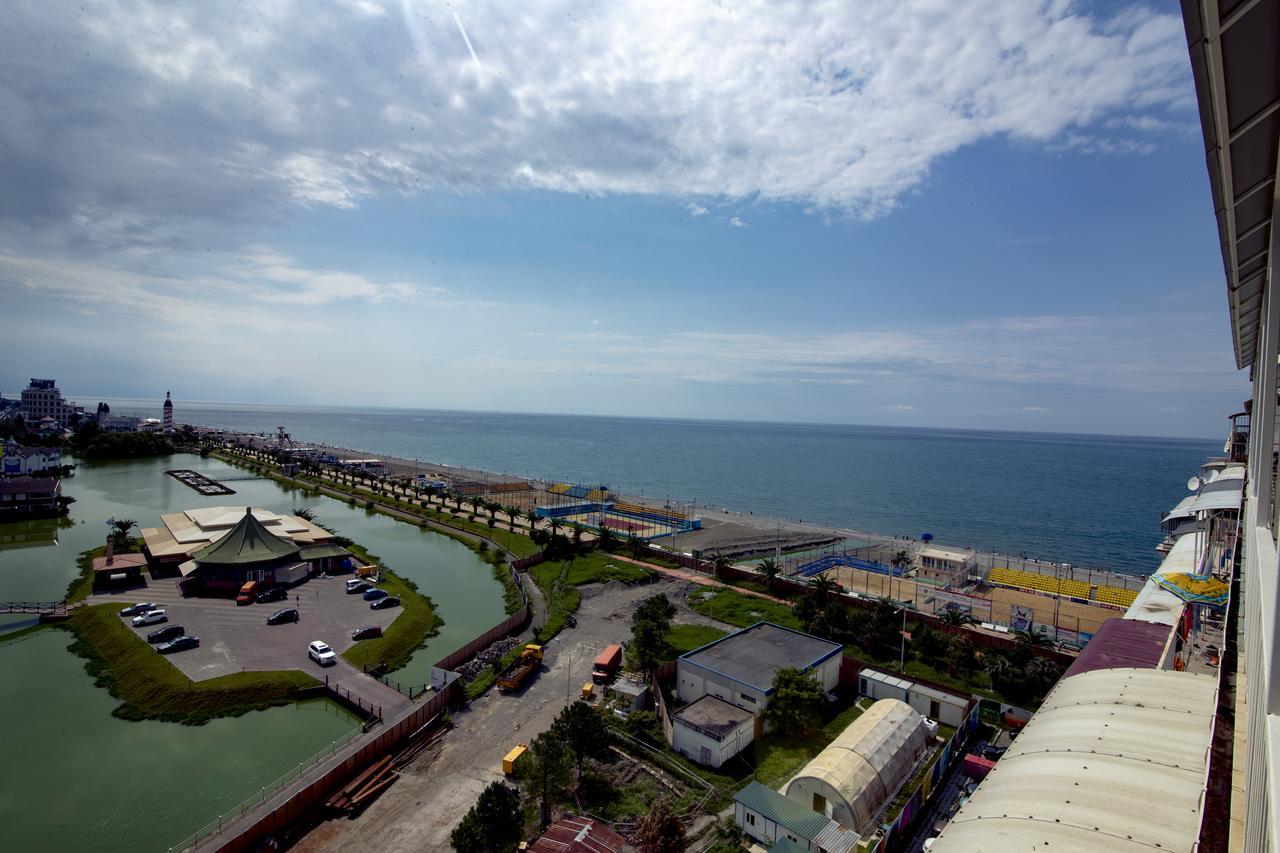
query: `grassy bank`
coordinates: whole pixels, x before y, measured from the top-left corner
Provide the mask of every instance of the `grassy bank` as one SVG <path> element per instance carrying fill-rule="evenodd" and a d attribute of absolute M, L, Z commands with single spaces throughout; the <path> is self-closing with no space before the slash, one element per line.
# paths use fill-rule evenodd
<path fill-rule="evenodd" d="M 430 598 L 421 594 L 414 583 L 381 567 L 382 581 L 377 585 L 401 600 L 400 612 L 381 638 L 360 641 L 342 654 L 343 658 L 356 667 L 386 666 L 387 671 L 393 671 L 406 665 L 414 654 L 429 638 L 437 634 L 444 620 L 437 614 Z M 381 564 L 380 560 L 359 545 L 352 544 L 347 546 L 363 564 Z"/>
<path fill-rule="evenodd" d="M 299 671 L 239 673 L 199 682 L 192 681 L 127 627 L 118 614 L 120 605 L 81 606 L 65 624 L 76 637 L 70 650 L 86 659 L 86 671 L 95 678 L 96 685 L 109 690 L 121 703 L 113 712 L 114 716 L 130 720 L 153 719 L 191 724 L 201 724 L 217 717 L 233 716 L 295 701 L 299 690 L 318 685 L 315 679 Z"/>
<path fill-rule="evenodd" d="M 485 523 L 457 516 L 429 505 L 424 507 L 419 501 L 382 494 L 360 486 L 355 486 L 311 475 L 300 474 L 293 477 L 283 475 L 272 465 L 259 461 L 252 461 L 216 450 L 212 455 L 225 462 L 263 473 L 278 481 L 306 489 L 322 489 L 340 493 L 352 504 L 358 501 L 371 502 L 374 509 L 393 509 L 458 531 L 470 533 L 489 539 L 519 558 L 532 556 L 542 549 L 527 536 L 495 527 L 491 528 Z M 476 544 L 470 537 L 452 536 L 475 550 Z M 436 530 L 446 535 L 452 535 L 447 531 Z"/>

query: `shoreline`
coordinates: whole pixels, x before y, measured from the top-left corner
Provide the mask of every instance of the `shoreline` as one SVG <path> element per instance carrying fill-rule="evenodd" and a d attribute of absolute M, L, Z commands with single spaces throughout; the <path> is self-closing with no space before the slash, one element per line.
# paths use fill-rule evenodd
<path fill-rule="evenodd" d="M 782 556 L 823 548 L 853 540 L 860 543 L 859 547 L 882 553 L 910 549 L 920 544 L 919 538 L 857 530 L 853 528 L 786 519 L 704 503 L 691 504 L 704 525 L 703 529 L 675 534 L 675 546 L 668 546 L 672 537 L 660 536 L 653 543 L 686 553 L 693 548 L 706 552 L 729 551 L 738 545 L 751 544 L 749 560 L 757 559 L 780 544 Z M 929 546 L 972 553 L 980 568 L 989 569 L 997 565 L 1091 582 L 1101 576 L 1113 584 L 1137 590 L 1142 587 L 1150 573 L 1121 572 L 1109 567 L 1074 564 L 1067 562 L 934 541 Z M 343 447 L 322 442 L 299 442 L 341 457 L 375 459 L 381 460 L 389 476 L 414 476 L 421 473 L 447 480 L 492 483 L 521 481 L 540 491 L 557 481 L 529 478 L 437 462 L 404 458 L 373 450 Z M 194 425 L 201 429 L 213 431 L 261 450 L 277 447 L 274 435 L 241 432 L 207 425 Z M 618 492 L 621 499 L 653 507 L 654 499 Z"/>

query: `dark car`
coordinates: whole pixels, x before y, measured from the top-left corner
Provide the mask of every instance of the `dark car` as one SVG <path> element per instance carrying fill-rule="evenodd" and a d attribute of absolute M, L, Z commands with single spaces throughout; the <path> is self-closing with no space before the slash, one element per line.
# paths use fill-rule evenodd
<path fill-rule="evenodd" d="M 362 593 L 372 588 L 372 585 L 362 580 L 355 579 L 347 580 L 346 589 L 346 594 Z"/>
<path fill-rule="evenodd" d="M 288 593 L 285 587 L 276 586 L 265 590 L 257 594 L 256 601 L 259 603 L 282 601 L 287 599 Z"/>
<path fill-rule="evenodd" d="M 199 647 L 199 641 L 198 637 L 183 635 L 169 642 L 157 646 L 157 651 L 162 654 L 167 654 Z"/>
<path fill-rule="evenodd" d="M 277 611 L 270 615 L 267 620 L 267 625 L 274 625 L 293 622 L 295 623 L 300 621 L 300 614 L 297 609 L 291 608 Z"/>
<path fill-rule="evenodd" d="M 356 629 L 352 634 L 352 640 L 358 640 L 374 638 L 378 638 L 383 636 L 383 629 L 379 626 L 367 626 Z"/>
<path fill-rule="evenodd" d="M 148 643 L 155 644 L 167 642 L 182 636 L 186 633 L 182 625 L 169 625 L 151 632 L 146 637 Z"/>
<path fill-rule="evenodd" d="M 385 590 L 376 588 L 371 588 L 363 591 L 363 598 L 367 601 L 375 601 L 386 597 L 389 593 Z"/>
<path fill-rule="evenodd" d="M 373 601 L 369 607 L 374 610 L 386 609 L 400 606 L 400 598 L 393 596 L 386 596 Z"/>
<path fill-rule="evenodd" d="M 989 745 L 983 748 L 981 753 L 984 758 L 994 761 L 999 759 L 1007 751 L 1007 747 L 998 747 Z"/>

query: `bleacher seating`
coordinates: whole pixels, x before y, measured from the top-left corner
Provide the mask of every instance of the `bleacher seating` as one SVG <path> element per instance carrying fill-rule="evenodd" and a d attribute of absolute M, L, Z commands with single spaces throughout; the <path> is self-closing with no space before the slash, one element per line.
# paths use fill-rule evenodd
<path fill-rule="evenodd" d="M 904 570 L 844 554 L 836 554 L 823 556 L 800 565 L 793 574 L 805 577 L 811 577 L 838 566 L 847 566 L 874 573 L 898 577 L 904 574 Z"/>
<path fill-rule="evenodd" d="M 613 511 L 620 514 L 652 519 L 672 524 L 679 524 L 688 520 L 687 515 L 671 510 L 660 508 L 654 508 L 626 502 L 617 502 L 612 506 Z"/>
<path fill-rule="evenodd" d="M 1005 567 L 994 567 L 989 574 L 987 580 L 992 584 L 1052 594 L 1059 594 L 1086 601 L 1091 599 L 1092 586 L 1087 582 L 1071 578 L 1061 578 Z"/>
<path fill-rule="evenodd" d="M 562 495 L 568 493 L 572 487 L 569 483 L 557 483 L 550 486 L 547 490 L 550 493 Z"/>
<path fill-rule="evenodd" d="M 1106 585 L 1097 585 L 1096 590 L 1096 600 L 1100 603 L 1128 608 L 1137 597 L 1137 591 Z"/>

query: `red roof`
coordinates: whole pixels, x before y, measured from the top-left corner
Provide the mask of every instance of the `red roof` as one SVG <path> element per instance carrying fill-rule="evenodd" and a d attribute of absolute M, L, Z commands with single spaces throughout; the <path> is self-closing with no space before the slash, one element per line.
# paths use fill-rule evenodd
<path fill-rule="evenodd" d="M 577 817 L 566 817 L 551 825 L 528 849 L 534 853 L 619 853 L 625 845 L 625 839 L 604 824 L 589 818 Z"/>
<path fill-rule="evenodd" d="M 1147 669 L 1158 668 L 1172 628 L 1165 625 L 1121 618 L 1112 618 L 1103 623 L 1085 648 L 1064 674 L 1063 679 L 1082 673 L 1100 669 L 1123 668 L 1136 668 Z"/>

